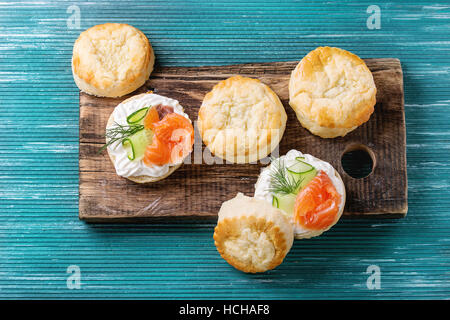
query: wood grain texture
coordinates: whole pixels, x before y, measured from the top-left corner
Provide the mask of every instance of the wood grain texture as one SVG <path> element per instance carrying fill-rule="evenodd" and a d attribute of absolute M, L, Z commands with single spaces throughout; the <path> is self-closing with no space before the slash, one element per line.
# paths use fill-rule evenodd
<path fill-rule="evenodd" d="M 152 90 L 156 93 L 176 99 L 182 104 L 191 119 L 195 120 L 204 95 L 219 81 L 237 74 L 260 79 L 277 93 L 284 105 L 288 115 L 286 130 L 279 147 L 279 154 L 283 155 L 291 149 L 298 149 L 331 163 L 340 172 L 346 186 L 347 196 L 345 215 L 368 215 L 403 216 L 407 210 L 407 188 L 405 142 L 405 126 L 403 100 L 403 78 L 399 59 L 367 59 L 366 63 L 373 73 L 377 89 L 377 106 L 369 121 L 344 137 L 333 139 L 325 139 L 312 135 L 300 125 L 288 103 L 288 83 L 290 74 L 297 62 L 284 62 L 249 64 L 216 67 L 180 68 L 167 67 L 156 69 L 145 85 L 132 94 L 119 99 L 100 98 L 80 92 L 80 190 L 79 215 L 82 220 L 93 222 L 111 222 L 126 221 L 139 222 L 188 218 L 197 220 L 214 219 L 223 202 L 235 196 L 238 191 L 253 196 L 255 183 L 263 164 L 227 164 L 222 162 L 211 164 L 201 156 L 207 152 L 197 133 L 194 151 L 189 161 L 169 177 L 159 182 L 145 185 L 137 184 L 116 175 L 114 168 L 106 153 L 100 155 L 96 153 L 104 141 L 105 126 L 112 111 L 119 102 L 135 94 Z M 341 157 L 345 151 L 362 147 L 369 149 L 375 160 L 373 172 L 365 178 L 355 179 L 346 174 L 341 165 Z"/>

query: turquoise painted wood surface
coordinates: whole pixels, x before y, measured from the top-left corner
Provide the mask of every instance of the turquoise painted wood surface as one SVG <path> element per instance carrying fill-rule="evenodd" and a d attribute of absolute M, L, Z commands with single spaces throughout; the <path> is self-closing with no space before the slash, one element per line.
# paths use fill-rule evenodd
<path fill-rule="evenodd" d="M 171 298 L 327 299 L 450 298 L 450 66 L 450 4 L 446 1 L 409 1 L 399 2 L 347 1 L 340 3 L 313 1 L 194 1 L 179 0 L 175 1 L 122 1 L 86 2 L 76 1 L 0 2 L 0 298 Z M 338 46 L 353 51 L 362 57 L 398 57 L 404 70 L 409 188 L 409 214 L 403 220 L 359 219 L 344 220 L 320 238 L 296 242 L 284 263 L 276 270 L 256 275 L 243 274 L 230 267 L 216 252 L 212 239 L 213 225 L 194 224 L 122 225 L 88 225 L 78 220 L 78 91 L 72 79 L 70 64 L 72 46 L 81 31 L 93 25 L 112 21 L 129 23 L 141 29 L 150 39 L 156 52 L 157 63 L 169 66 L 200 66 L 299 59 L 318 45 Z M 366 282 L 370 274 L 365 273 L 370 265 L 379 266 L 381 273 L 380 289 L 369 289 Z M 368 29 L 367 20 L 371 14 L 366 11 L 370 5 L 378 5 L 381 16 L 381 29 Z M 67 286 L 68 266 L 78 266 L 81 273 L 80 289 Z M 70 16 L 80 10 L 80 30 Z"/>

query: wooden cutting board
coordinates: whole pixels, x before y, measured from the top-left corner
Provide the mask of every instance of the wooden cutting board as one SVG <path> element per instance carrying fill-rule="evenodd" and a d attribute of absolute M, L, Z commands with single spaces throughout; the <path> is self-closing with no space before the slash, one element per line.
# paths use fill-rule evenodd
<path fill-rule="evenodd" d="M 407 214 L 407 192 L 406 147 L 402 69 L 398 59 L 364 59 L 373 74 L 377 88 L 377 105 L 369 121 L 344 137 L 332 139 L 323 139 L 311 134 L 301 126 L 288 103 L 288 83 L 291 72 L 298 62 L 281 62 L 213 67 L 166 67 L 155 69 L 147 83 L 131 95 L 152 90 L 158 94 L 177 99 L 194 122 L 197 118 L 197 113 L 204 96 L 219 81 L 238 74 L 260 79 L 277 93 L 284 105 L 288 116 L 287 126 L 279 147 L 279 154 L 283 155 L 291 149 L 297 149 L 329 162 L 337 169 L 344 181 L 347 193 L 345 215 L 398 217 Z M 169 177 L 156 183 L 144 185 L 134 183 L 117 175 L 106 151 L 101 154 L 96 153 L 105 142 L 104 136 L 107 120 L 116 105 L 132 95 L 116 99 L 96 97 L 80 92 L 79 199 L 79 219 L 91 222 L 143 222 L 184 219 L 189 218 L 198 221 L 215 219 L 222 203 L 241 192 L 252 197 L 254 190 L 254 185 L 264 164 L 211 164 L 211 157 L 191 157 L 192 164 L 185 164 Z M 364 149 L 372 155 L 375 164 L 371 174 L 361 179 L 352 178 L 342 169 L 341 158 L 344 153 L 355 149 Z M 209 155 L 196 131 L 195 150 Z"/>

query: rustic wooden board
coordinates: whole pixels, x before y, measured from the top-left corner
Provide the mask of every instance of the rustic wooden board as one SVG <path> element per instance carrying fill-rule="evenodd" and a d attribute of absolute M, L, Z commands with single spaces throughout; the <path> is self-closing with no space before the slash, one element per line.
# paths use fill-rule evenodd
<path fill-rule="evenodd" d="M 279 96 L 285 107 L 288 117 L 287 127 L 279 148 L 280 156 L 293 148 L 314 155 L 332 164 L 340 173 L 346 186 L 347 196 L 345 215 L 353 215 L 398 217 L 407 214 L 407 184 L 405 139 L 405 128 L 402 69 L 398 59 L 365 59 L 373 74 L 378 91 L 375 111 L 368 122 L 342 138 L 324 139 L 312 135 L 300 125 L 288 103 L 288 82 L 291 70 L 296 66 L 296 61 L 214 67 L 176 67 L 158 68 L 153 72 L 149 81 L 132 95 L 152 90 L 156 93 L 178 99 L 192 120 L 196 120 L 198 109 L 204 96 L 218 81 L 237 74 L 258 78 L 272 88 Z M 108 117 L 116 105 L 131 95 L 119 99 L 100 98 L 80 92 L 80 133 L 79 166 L 80 173 L 79 194 L 79 217 L 83 220 L 93 222 L 141 222 L 187 218 L 202 220 L 215 218 L 222 202 L 231 198 L 238 192 L 253 195 L 255 183 L 263 164 L 207 164 L 196 157 L 194 164 L 185 164 L 168 178 L 153 184 L 139 185 L 116 175 L 114 168 L 106 153 L 96 154 L 104 140 L 104 132 Z M 374 156 L 375 164 L 372 173 L 364 179 L 354 179 L 345 173 L 341 164 L 341 157 L 344 152 L 363 146 Z M 195 149 L 206 152 L 196 131 Z"/>

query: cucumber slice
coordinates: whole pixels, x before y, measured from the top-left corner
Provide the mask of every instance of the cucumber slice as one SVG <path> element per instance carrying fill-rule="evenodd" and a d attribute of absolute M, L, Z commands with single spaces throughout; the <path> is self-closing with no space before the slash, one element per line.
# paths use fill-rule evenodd
<path fill-rule="evenodd" d="M 296 181 L 300 181 L 299 185 L 296 191 L 297 194 L 301 189 L 302 189 L 317 175 L 317 171 L 313 166 L 309 164 L 304 161 L 304 157 L 297 157 L 296 160 L 297 162 L 292 166 L 287 169 L 288 170 L 288 174 L 290 174 L 291 178 L 296 179 Z"/>
<path fill-rule="evenodd" d="M 274 207 L 279 208 L 279 202 L 277 197 L 275 196 L 273 196 L 272 205 Z"/>
<path fill-rule="evenodd" d="M 127 122 L 130 124 L 138 123 L 139 122 L 145 117 L 149 109 L 149 107 L 144 107 L 146 108 L 142 108 L 136 111 L 127 117 Z"/>
<path fill-rule="evenodd" d="M 289 215 L 293 215 L 294 211 L 295 202 L 296 198 L 296 194 L 276 194 L 274 195 L 273 196 L 273 200 L 272 205 L 282 210 Z"/>
<path fill-rule="evenodd" d="M 306 186 L 317 174 L 317 171 L 314 167 L 313 169 L 307 172 L 300 174 L 302 180 L 301 181 L 298 188 L 297 192 L 298 192 Z"/>
<path fill-rule="evenodd" d="M 144 155 L 147 145 L 151 143 L 151 136 L 152 134 L 150 130 L 144 130 L 139 131 L 133 135 L 128 138 L 123 140 L 122 145 L 127 150 L 128 160 L 140 160 Z"/>
<path fill-rule="evenodd" d="M 295 193 L 283 194 L 274 194 L 273 197 L 272 206 L 273 206 L 282 210 L 289 215 L 293 215 L 294 211 L 295 204 L 295 200 L 297 195 L 300 191 L 302 189 L 317 175 L 317 170 L 313 168 L 312 170 L 299 174 L 287 173 L 292 175 L 293 178 L 297 179 L 301 179 L 298 187 Z"/>
<path fill-rule="evenodd" d="M 127 138 L 122 141 L 122 145 L 127 152 L 127 156 L 129 160 L 134 160 L 135 158 L 135 154 L 134 147 L 130 139 Z"/>
<path fill-rule="evenodd" d="M 288 168 L 286 169 L 290 172 L 295 174 L 299 174 L 310 171 L 314 169 L 314 167 L 307 163 L 296 158 L 297 162 Z"/>
<path fill-rule="evenodd" d="M 317 171 L 315 168 L 308 164 L 303 162 L 299 162 L 299 165 L 295 164 L 295 168 L 291 167 L 287 169 L 287 174 L 289 178 L 296 182 L 298 182 L 298 186 L 295 192 L 296 195 L 303 187 L 304 187 L 317 175 Z M 301 172 L 294 171 L 299 169 L 301 170 L 304 169 L 309 169 L 309 170 Z"/>

